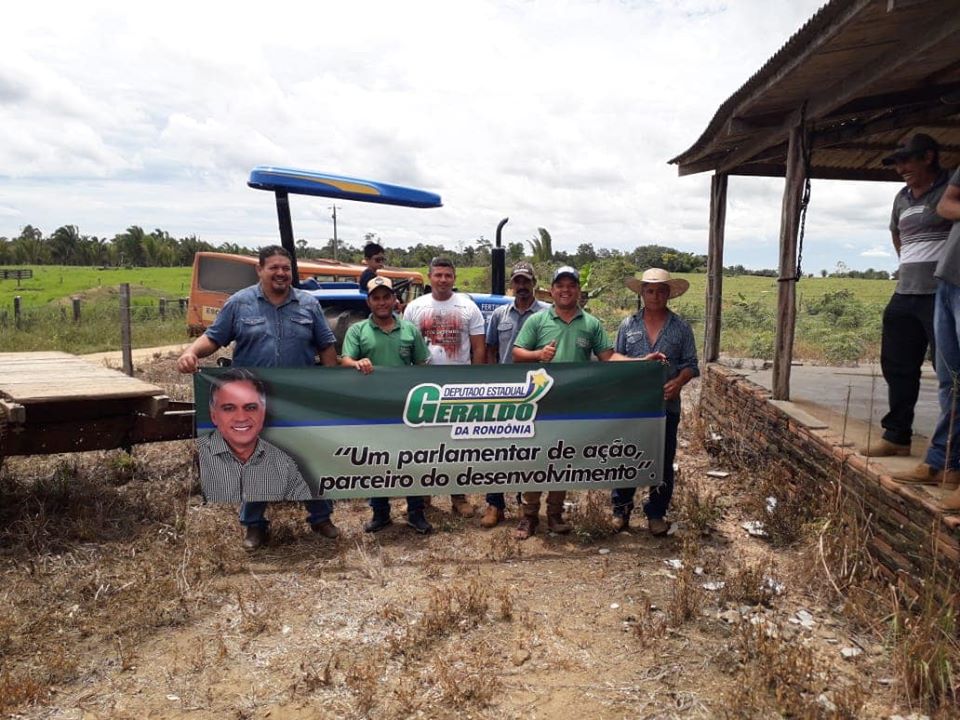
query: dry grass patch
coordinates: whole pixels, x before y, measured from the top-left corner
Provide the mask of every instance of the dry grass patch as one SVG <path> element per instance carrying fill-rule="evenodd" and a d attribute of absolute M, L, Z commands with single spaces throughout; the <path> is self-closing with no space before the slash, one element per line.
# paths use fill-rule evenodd
<path fill-rule="evenodd" d="M 741 623 L 735 651 L 736 659 L 734 681 L 723 695 L 718 709 L 720 716 L 728 720 L 753 720 L 760 717 L 784 717 L 814 720 L 833 718 L 840 720 L 854 720 L 860 717 L 860 711 L 866 699 L 866 691 L 858 685 L 840 685 L 838 678 L 832 678 L 819 664 L 814 653 L 808 646 L 796 641 L 784 641 L 778 626 L 768 622 L 752 623 Z"/>
<path fill-rule="evenodd" d="M 609 493 L 602 491 L 590 491 L 576 494 L 576 501 L 572 509 L 569 513 L 569 520 L 573 527 L 576 534 L 581 540 L 588 542 L 612 534 L 613 530 Z"/>
<path fill-rule="evenodd" d="M 723 516 L 723 509 L 719 503 L 719 493 L 707 487 L 705 483 L 693 480 L 685 481 L 681 480 L 681 473 L 677 473 L 676 491 L 673 503 L 680 517 L 690 529 L 702 536 L 708 536 L 713 532 Z"/>

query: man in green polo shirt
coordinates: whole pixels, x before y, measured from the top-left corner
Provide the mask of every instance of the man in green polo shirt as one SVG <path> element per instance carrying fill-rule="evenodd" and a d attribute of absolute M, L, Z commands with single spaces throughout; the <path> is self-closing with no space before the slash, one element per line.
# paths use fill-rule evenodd
<path fill-rule="evenodd" d="M 367 375 L 374 371 L 374 366 L 399 367 L 424 364 L 430 355 L 426 342 L 417 327 L 394 313 L 396 298 L 391 279 L 377 275 L 367 282 L 367 302 L 372 314 L 366 320 L 352 325 L 348 330 L 343 343 L 340 365 L 353 368 Z M 424 515 L 424 500 L 422 496 L 407 497 L 407 524 L 420 534 L 428 534 L 434 529 Z M 391 524 L 389 498 L 379 497 L 369 500 L 374 515 L 364 526 L 365 532 L 377 532 Z"/>
<path fill-rule="evenodd" d="M 539 312 L 527 320 L 516 339 L 513 350 L 513 359 L 515 363 L 588 362 L 594 354 L 600 361 L 623 361 L 664 359 L 661 353 L 653 353 L 641 358 L 632 358 L 616 353 L 599 319 L 583 310 L 579 305 L 580 295 L 579 272 L 572 267 L 564 265 L 555 271 L 550 290 L 554 304 L 550 309 Z M 523 515 L 515 533 L 517 539 L 524 540 L 535 533 L 539 522 L 541 491 L 523 492 Z M 572 527 L 563 521 L 562 514 L 566 491 L 549 491 L 547 495 L 547 517 L 549 530 L 559 534 L 568 533 Z"/>

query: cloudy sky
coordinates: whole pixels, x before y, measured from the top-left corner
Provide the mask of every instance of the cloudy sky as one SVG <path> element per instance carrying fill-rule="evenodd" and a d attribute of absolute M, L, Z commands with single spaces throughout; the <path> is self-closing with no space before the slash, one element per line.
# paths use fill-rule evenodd
<path fill-rule="evenodd" d="M 627 250 L 649 242 L 706 252 L 709 174 L 680 178 L 667 161 L 694 143 L 720 103 L 745 82 L 820 6 L 820 0 L 463 0 L 439 2 L 177 2 L 150 3 L 34 0 L 4 6 L 0 67 L 0 235 L 16 236 L 28 222 L 48 233 L 63 224 L 76 224 L 83 234 L 112 236 L 130 225 L 257 247 L 278 238 L 272 195 L 245 187 L 249 171 L 259 163 L 303 168 L 426 188 L 442 195 L 444 207 L 433 211 L 338 202 L 338 232 L 342 240 L 358 245 L 366 232 L 377 232 L 389 246 L 440 242 L 452 248 L 494 235 L 499 219 L 509 216 L 504 239 L 522 242 L 546 226 L 557 248 L 573 251 L 581 243 Z M 896 268 L 887 226 L 895 184 L 815 182 L 804 251 L 804 268 Z M 782 180 L 730 179 L 726 263 L 775 267 Z M 329 200 L 293 197 L 294 234 L 318 246 L 333 235 Z"/>

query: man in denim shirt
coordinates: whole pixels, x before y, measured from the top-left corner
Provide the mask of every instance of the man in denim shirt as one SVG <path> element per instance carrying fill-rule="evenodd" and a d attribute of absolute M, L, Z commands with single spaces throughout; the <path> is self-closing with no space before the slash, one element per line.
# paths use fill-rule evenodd
<path fill-rule="evenodd" d="M 672 279 L 667 271 L 654 268 L 645 271 L 640 279 L 630 277 L 626 281 L 627 287 L 642 297 L 643 307 L 635 314 L 623 320 L 617 334 L 615 352 L 637 359 L 658 351 L 666 357 L 668 365 L 667 379 L 664 386 L 666 425 L 662 484 L 651 489 L 649 499 L 643 508 L 652 534 L 656 536 L 666 535 L 671 524 L 664 519 L 672 497 L 674 478 L 673 468 L 677 445 L 677 436 L 681 410 L 680 391 L 684 385 L 699 374 L 695 343 L 691 328 L 686 322 L 667 308 L 667 300 L 684 294 L 690 285 L 683 279 Z M 636 488 L 621 488 L 611 491 L 615 525 L 618 531 L 628 528 Z"/>
<path fill-rule="evenodd" d="M 185 350 L 178 360 L 178 370 L 184 374 L 197 371 L 199 359 L 207 356 L 234 341 L 233 365 L 239 367 L 307 367 L 314 366 L 318 352 L 323 366 L 335 366 L 337 362 L 334 336 L 315 297 L 292 286 L 291 255 L 281 246 L 268 246 L 260 249 L 257 268 L 259 283 L 239 291 L 229 298 L 211 326 Z M 265 516 L 267 502 L 244 502 L 240 510 L 240 523 L 246 528 L 244 547 L 254 550 L 266 541 L 269 524 Z M 329 500 L 319 499 L 304 502 L 309 514 L 307 520 L 314 532 L 328 538 L 338 537 L 339 531 L 330 519 L 333 504 Z"/>

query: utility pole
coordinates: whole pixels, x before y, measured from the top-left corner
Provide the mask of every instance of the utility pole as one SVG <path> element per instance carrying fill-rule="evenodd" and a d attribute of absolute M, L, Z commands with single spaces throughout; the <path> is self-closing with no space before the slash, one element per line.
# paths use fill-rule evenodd
<path fill-rule="evenodd" d="M 338 261 L 338 247 L 337 224 L 337 206 L 335 205 L 329 207 L 332 211 L 333 227 L 334 238 L 333 236 L 333 259 Z"/>

